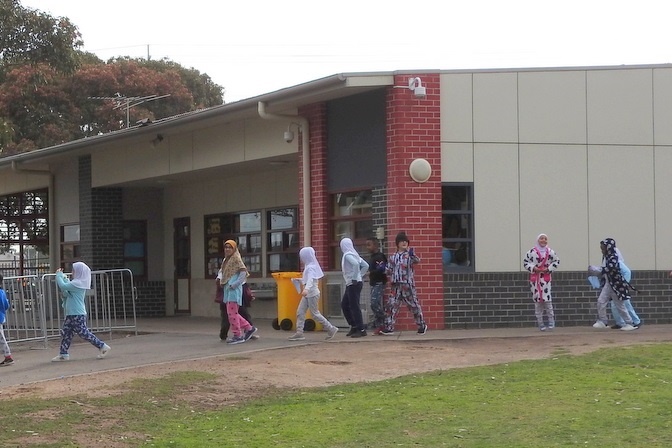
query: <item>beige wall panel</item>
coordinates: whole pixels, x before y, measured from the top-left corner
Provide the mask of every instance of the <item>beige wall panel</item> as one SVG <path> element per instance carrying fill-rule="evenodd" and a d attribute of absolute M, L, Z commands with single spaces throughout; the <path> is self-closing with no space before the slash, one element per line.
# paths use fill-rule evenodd
<path fill-rule="evenodd" d="M 518 142 L 518 136 L 517 73 L 475 73 L 473 77 L 473 102 L 474 142 Z"/>
<path fill-rule="evenodd" d="M 603 146 L 593 146 L 588 148 L 589 249 L 590 263 L 597 264 L 601 263 L 600 241 L 607 237 L 614 238 L 629 267 L 634 270 L 655 269 L 655 230 L 653 149 L 649 147 Z"/>
<path fill-rule="evenodd" d="M 448 142 L 471 142 L 473 138 L 472 117 L 472 74 L 444 74 L 440 76 L 441 95 L 441 141 Z"/>
<path fill-rule="evenodd" d="M 80 223 L 79 210 L 79 183 L 78 164 L 77 159 L 73 159 L 71 163 L 61 164 L 53 167 L 54 177 L 54 201 L 56 222 L 59 227 L 64 224 Z"/>
<path fill-rule="evenodd" d="M 244 161 L 244 149 L 245 143 L 244 124 L 241 122 L 229 123 L 195 131 L 192 134 L 194 153 L 194 169 L 199 169 L 239 162 Z"/>
<path fill-rule="evenodd" d="M 29 191 L 38 189 L 47 188 L 49 184 L 49 175 L 25 174 L 19 173 L 5 167 L 0 173 L 0 195 Z"/>
<path fill-rule="evenodd" d="M 519 99 L 520 141 L 524 143 L 565 143 L 586 144 L 586 92 L 585 71 L 561 71 L 559 72 L 521 72 L 518 79 Z"/>
<path fill-rule="evenodd" d="M 652 69 L 624 69 L 622 70 L 593 70 L 587 72 L 587 140 L 589 144 L 644 145 L 653 145 L 653 102 Z"/>
<path fill-rule="evenodd" d="M 522 257 L 536 242 L 536 237 L 541 233 L 546 233 L 549 238 L 549 244 L 557 253 L 561 260 L 560 271 L 584 271 L 589 264 L 588 247 L 588 206 L 586 193 L 587 187 L 587 150 L 585 146 L 539 145 L 521 145 L 520 152 L 520 225 L 521 229 L 520 238 L 521 243 L 519 267 L 522 271 Z"/>
<path fill-rule="evenodd" d="M 474 174 L 474 152 L 472 143 L 441 143 L 441 182 L 473 182 Z"/>
<path fill-rule="evenodd" d="M 475 159 L 474 188 L 474 222 L 476 239 L 475 268 L 477 272 L 496 272 L 519 271 L 521 263 L 520 251 L 519 202 L 518 146 L 513 144 L 476 144 L 474 150 Z"/>
<path fill-rule="evenodd" d="M 245 121 L 245 160 L 252 160 L 281 155 L 288 154 L 295 154 L 298 150 L 298 144 L 301 139 L 296 126 L 292 126 L 291 129 L 295 134 L 295 138 L 291 143 L 287 143 L 283 136 L 291 120 L 271 120 L 258 118 L 258 119 Z"/>
<path fill-rule="evenodd" d="M 672 175 L 672 147 L 659 147 L 655 149 L 655 169 L 654 173 L 655 181 L 655 227 L 656 231 L 655 236 L 655 245 L 656 251 L 655 258 L 657 270 L 663 270 L 667 271 L 672 270 L 672 232 Z"/>
<path fill-rule="evenodd" d="M 672 110 L 672 68 L 653 69 L 654 103 L 654 141 L 656 145 L 672 145 Z"/>
<path fill-rule="evenodd" d="M 154 148 L 148 143 L 144 145 L 133 145 L 123 146 L 97 151 L 91 155 L 92 187 L 99 187 L 129 181 L 166 175 L 170 173 L 170 155 L 167 146 L 160 145 Z"/>
<path fill-rule="evenodd" d="M 168 137 L 161 143 L 157 145 L 157 149 L 162 149 L 164 143 L 167 147 L 167 151 L 170 159 L 170 172 L 173 173 L 190 171 L 194 169 L 194 153 L 192 141 L 192 133 L 188 133 L 186 134 L 179 134 L 174 137 Z"/>

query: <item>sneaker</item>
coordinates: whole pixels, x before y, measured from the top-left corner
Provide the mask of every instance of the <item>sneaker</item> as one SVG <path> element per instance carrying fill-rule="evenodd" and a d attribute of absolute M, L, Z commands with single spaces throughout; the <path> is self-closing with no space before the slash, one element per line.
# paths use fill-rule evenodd
<path fill-rule="evenodd" d="M 381 335 L 382 331 L 383 331 L 383 327 L 376 327 L 373 332 L 373 335 Z"/>
<path fill-rule="evenodd" d="M 347 334 L 345 335 L 348 337 L 350 337 L 356 333 L 357 333 L 358 330 L 356 328 L 352 327 L 351 328 Z"/>
<path fill-rule="evenodd" d="M 14 361 L 12 357 L 10 355 L 9 357 L 5 357 L 5 358 L 1 363 L 0 361 L 0 366 L 6 366 L 14 364 Z"/>
<path fill-rule="evenodd" d="M 599 320 L 593 324 L 593 328 L 603 329 L 608 328 L 607 325 L 603 322 Z"/>
<path fill-rule="evenodd" d="M 107 353 L 111 350 L 111 347 L 109 345 L 105 344 L 99 349 L 99 353 L 97 356 L 98 359 L 101 359 L 105 357 Z"/>
<path fill-rule="evenodd" d="M 636 328 L 640 328 L 640 326 L 644 323 L 641 321 L 637 323 L 633 323 L 633 326 Z"/>
<path fill-rule="evenodd" d="M 246 341 L 243 336 L 234 337 L 236 336 L 233 337 L 227 341 L 227 344 L 235 345 L 236 344 L 240 344 L 246 342 Z"/>
<path fill-rule="evenodd" d="M 555 327 L 555 323 L 553 322 L 549 322 L 549 323 L 547 327 L 548 330 L 553 330 Z"/>
<path fill-rule="evenodd" d="M 635 330 L 638 328 L 634 326 L 629 324 L 625 324 L 621 329 L 623 331 L 630 331 Z"/>
<path fill-rule="evenodd" d="M 329 331 L 328 329 L 326 340 L 332 340 L 339 330 L 338 328 L 334 326 Z"/>
<path fill-rule="evenodd" d="M 296 341 L 305 340 L 305 338 L 302 332 L 297 332 L 288 338 L 288 340 L 292 341 Z"/>
<path fill-rule="evenodd" d="M 362 330 L 354 333 L 351 337 L 354 338 L 358 338 L 367 336 L 367 334 L 366 330 Z"/>
<path fill-rule="evenodd" d="M 391 336 L 395 334 L 394 330 L 384 329 L 380 331 L 380 334 L 386 336 Z"/>
<path fill-rule="evenodd" d="M 52 362 L 56 362 L 69 361 L 70 359 L 70 358 L 69 354 L 59 354 L 59 355 L 51 359 Z"/>
<path fill-rule="evenodd" d="M 546 331 L 547 329 L 547 327 L 543 325 L 541 325 L 540 327 L 539 325 L 539 330 L 542 331 Z"/>
<path fill-rule="evenodd" d="M 258 329 L 257 328 L 253 326 L 250 330 L 245 331 L 243 338 L 247 341 L 252 338 L 255 333 L 256 333 Z"/>
<path fill-rule="evenodd" d="M 428 329 L 426 324 L 422 324 L 424 325 L 418 329 L 417 334 L 419 335 L 423 335 L 427 333 Z"/>
<path fill-rule="evenodd" d="M 617 330 L 622 328 L 622 326 L 617 324 L 612 325 L 610 328 L 613 329 L 617 329 Z"/>

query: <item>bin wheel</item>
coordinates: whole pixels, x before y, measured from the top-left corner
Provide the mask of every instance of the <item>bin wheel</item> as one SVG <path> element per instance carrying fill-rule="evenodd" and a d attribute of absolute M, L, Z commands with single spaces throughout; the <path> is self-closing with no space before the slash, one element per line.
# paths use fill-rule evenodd
<path fill-rule="evenodd" d="M 304 324 L 304 331 L 314 331 L 316 327 L 316 324 L 314 320 L 312 319 L 306 319 L 305 323 Z"/>
<path fill-rule="evenodd" d="M 280 330 L 281 327 L 280 326 L 277 318 L 272 321 L 272 325 L 273 329 L 278 330 Z"/>
<path fill-rule="evenodd" d="M 280 323 L 280 328 L 283 330 L 288 331 L 292 329 L 293 325 L 293 323 L 291 319 L 285 318 L 287 319 L 283 319 Z"/>

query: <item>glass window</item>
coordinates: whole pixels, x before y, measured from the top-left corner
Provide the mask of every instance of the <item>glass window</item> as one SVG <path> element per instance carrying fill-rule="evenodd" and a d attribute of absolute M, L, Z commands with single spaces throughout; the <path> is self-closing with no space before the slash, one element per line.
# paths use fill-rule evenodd
<path fill-rule="evenodd" d="M 332 224 L 330 247 L 330 269 L 340 269 L 341 258 L 340 245 L 340 240 L 346 237 L 351 238 L 356 249 L 360 251 L 365 249 L 366 238 L 373 236 L 372 197 L 372 190 L 362 190 L 350 192 L 336 193 L 331 195 L 332 204 L 330 208 L 332 213 L 330 217 Z"/>
<path fill-rule="evenodd" d="M 237 243 L 239 252 L 251 275 L 259 276 L 262 274 L 261 257 L 257 254 L 261 253 L 262 211 L 252 211 L 248 212 L 224 214 L 205 216 L 204 220 L 205 230 L 205 243 L 206 255 L 205 266 L 205 276 L 211 278 L 216 276 L 224 257 L 224 245 L 227 240 L 232 240 Z"/>
<path fill-rule="evenodd" d="M 143 220 L 129 220 L 123 222 L 124 254 L 124 268 L 131 270 L 134 278 L 147 280 L 147 223 Z"/>
<path fill-rule="evenodd" d="M 282 208 L 267 211 L 267 248 L 268 270 L 269 273 L 281 271 L 298 271 L 300 267 L 298 254 L 299 246 L 298 223 L 298 208 Z"/>
<path fill-rule="evenodd" d="M 473 184 L 443 184 L 442 189 L 442 258 L 444 270 L 473 270 L 474 245 L 473 230 Z"/>

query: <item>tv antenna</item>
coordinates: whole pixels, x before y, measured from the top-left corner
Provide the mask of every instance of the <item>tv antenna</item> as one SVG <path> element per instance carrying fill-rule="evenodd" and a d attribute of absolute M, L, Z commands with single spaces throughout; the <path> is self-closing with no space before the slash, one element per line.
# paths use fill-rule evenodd
<path fill-rule="evenodd" d="M 88 97 L 88 99 L 101 100 L 109 100 L 115 102 L 114 110 L 125 108 L 126 114 L 127 129 L 130 127 L 130 108 L 148 102 L 168 97 L 170 96 L 170 94 L 162 95 L 134 96 L 128 97 L 124 96 L 117 92 L 113 97 Z"/>

